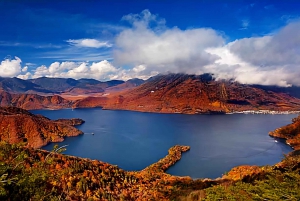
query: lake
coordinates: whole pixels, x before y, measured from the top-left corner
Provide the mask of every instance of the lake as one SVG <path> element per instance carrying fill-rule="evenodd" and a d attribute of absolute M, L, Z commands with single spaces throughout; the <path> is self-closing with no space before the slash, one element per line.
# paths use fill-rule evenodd
<path fill-rule="evenodd" d="M 286 115 L 242 114 L 220 115 L 197 115 L 144 113 L 129 111 L 121 111 L 103 110 L 99 108 L 84 109 L 42 110 L 37 110 L 31 111 L 35 114 L 41 114 L 51 119 L 66 118 L 80 118 L 87 121 L 82 125 L 76 127 L 81 130 L 86 134 L 75 137 L 69 137 L 59 144 L 60 146 L 68 144 L 67 150 L 63 153 L 70 155 L 99 160 L 116 165 L 125 170 L 141 170 L 163 157 L 167 154 L 170 147 L 177 144 L 182 145 L 189 145 L 192 149 L 182 155 L 182 159 L 168 170 L 167 172 L 174 175 L 183 176 L 189 176 L 193 178 L 214 178 L 221 177 L 221 175 L 235 166 L 248 164 L 251 165 L 272 165 L 278 162 L 283 158 L 283 155 L 293 150 L 281 140 L 276 141 L 268 135 L 268 132 L 284 125 L 291 123 L 291 119 L 298 116 L 294 114 Z M 54 142 L 42 148 L 48 150 L 53 150 Z"/>

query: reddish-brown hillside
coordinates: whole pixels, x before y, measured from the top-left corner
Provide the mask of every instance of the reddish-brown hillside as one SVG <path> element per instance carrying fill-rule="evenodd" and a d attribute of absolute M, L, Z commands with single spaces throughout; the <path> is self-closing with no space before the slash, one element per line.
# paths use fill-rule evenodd
<path fill-rule="evenodd" d="M 296 110 L 300 110 L 300 99 L 295 98 L 283 93 L 277 93 L 233 82 L 226 81 L 216 81 L 207 74 L 199 76 L 182 74 L 170 74 L 168 75 L 160 75 L 152 78 L 141 85 L 133 89 L 117 95 L 109 99 L 107 103 L 104 107 L 106 109 L 113 109 L 132 110 L 150 112 L 173 113 L 184 113 L 188 114 L 207 113 L 213 113 L 218 112 L 222 113 L 249 110 L 275 110 L 279 111 Z"/>
<path fill-rule="evenodd" d="M 76 124 L 83 123 L 83 121 L 78 119 L 68 120 L 61 120 L 53 121 L 43 116 L 39 115 L 35 115 L 25 110 L 19 108 L 11 107 L 0 107 L 0 141 L 7 141 L 11 143 L 15 143 L 25 141 L 29 147 L 39 148 L 45 145 L 49 142 L 59 142 L 63 141 L 63 137 L 70 136 L 76 136 L 83 133 L 79 130 L 69 124 Z"/>
<path fill-rule="evenodd" d="M 0 91 L 0 106 L 4 107 L 7 106 L 12 106 L 30 110 L 37 109 L 43 109 L 47 108 L 54 109 L 68 108 L 71 107 L 72 102 L 65 99 L 57 95 L 47 96 L 43 96 L 35 94 L 13 94 L 6 92 L 2 91 L 1 93 Z"/>
<path fill-rule="evenodd" d="M 300 116 L 297 116 L 299 117 L 293 119 L 293 123 L 279 128 L 269 133 L 270 136 L 286 139 L 287 140 L 286 142 L 296 150 L 300 150 Z"/>
<path fill-rule="evenodd" d="M 88 97 L 75 101 L 72 107 L 75 108 L 89 108 L 98 107 L 102 107 L 107 104 L 106 103 L 108 99 L 107 97 Z"/>

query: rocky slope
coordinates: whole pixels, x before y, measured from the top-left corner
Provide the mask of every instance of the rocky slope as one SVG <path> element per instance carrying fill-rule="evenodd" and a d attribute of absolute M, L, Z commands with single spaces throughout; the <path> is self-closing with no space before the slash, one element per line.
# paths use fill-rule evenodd
<path fill-rule="evenodd" d="M 37 148 L 41 147 L 45 145 L 49 142 L 59 142 L 63 141 L 63 137 L 70 136 L 76 136 L 84 133 L 70 125 L 79 125 L 85 121 L 79 119 L 63 120 L 62 119 L 55 121 L 53 121 L 43 116 L 39 115 L 35 115 L 25 110 L 19 108 L 11 107 L 0 107 L 0 141 L 6 141 L 10 143 L 27 142 L 27 146 Z"/>
<path fill-rule="evenodd" d="M 117 95 L 109 99 L 104 107 L 106 109 L 111 109 L 132 110 L 148 112 L 175 113 L 197 114 L 198 113 L 220 113 L 250 110 L 275 110 L 279 111 L 300 110 L 300 99 L 298 99 L 283 93 L 277 93 L 229 81 L 216 81 L 208 74 L 198 76 L 194 75 L 178 74 L 170 74 L 166 75 L 158 75 L 148 80 L 143 84 L 133 89 Z"/>
<path fill-rule="evenodd" d="M 291 124 L 284 126 L 273 131 L 269 133 L 269 135 L 274 137 L 286 139 L 286 142 L 296 150 L 300 150 L 300 116 L 297 116 L 299 117 L 293 119 Z"/>

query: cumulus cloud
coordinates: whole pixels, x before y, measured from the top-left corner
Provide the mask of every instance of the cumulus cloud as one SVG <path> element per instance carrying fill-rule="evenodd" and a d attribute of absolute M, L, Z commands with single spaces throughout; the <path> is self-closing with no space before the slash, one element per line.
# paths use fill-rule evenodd
<path fill-rule="evenodd" d="M 91 78 L 101 80 L 109 80 L 113 78 L 117 78 L 121 79 L 124 70 L 119 68 L 114 67 L 108 60 L 102 60 L 104 61 L 90 63 L 88 62 L 55 62 L 49 65 L 49 67 L 44 65 L 37 68 L 35 70 L 29 77 L 36 78 L 45 76 L 46 77 L 51 77 L 72 78 L 76 79 L 85 78 Z"/>
<path fill-rule="evenodd" d="M 282 68 L 269 69 L 265 69 L 261 68 L 243 60 L 235 54 L 230 51 L 230 46 L 235 43 L 231 43 L 226 46 L 219 48 L 207 49 L 207 51 L 220 57 L 215 63 L 205 66 L 203 71 L 213 73 L 217 79 L 225 79 L 227 80 L 232 79 L 238 82 L 245 84 L 254 84 L 271 85 L 286 86 L 290 86 L 291 82 L 290 84 L 288 81 L 290 77 L 286 74 Z"/>
<path fill-rule="evenodd" d="M 112 44 L 108 43 L 110 42 L 105 41 L 101 41 L 94 39 L 81 39 L 73 40 L 75 39 L 70 39 L 66 41 L 68 42 L 68 43 L 75 46 L 80 47 L 98 48 L 107 47 L 112 47 Z"/>
<path fill-rule="evenodd" d="M 222 58 L 220 61 L 216 61 L 215 64 L 221 61 L 228 66 L 225 72 L 226 76 L 232 75 L 233 78 L 243 83 L 274 85 L 284 86 L 295 85 L 300 86 L 300 69 L 299 71 L 300 63 L 300 59 L 299 55 L 300 51 L 300 20 L 290 23 L 275 33 L 269 36 L 246 38 L 237 40 L 223 47 L 228 52 L 236 58 L 238 58 L 238 61 L 234 59 L 228 59 L 221 50 L 215 49 L 214 53 Z M 222 66 L 220 66 L 216 73 L 222 72 Z M 221 77 L 220 73 L 218 76 Z"/>
<path fill-rule="evenodd" d="M 124 30 L 117 36 L 115 44 L 116 46 L 114 53 L 115 62 L 120 65 L 131 65 L 133 66 L 144 65 L 148 67 L 144 71 L 173 72 L 189 72 L 194 73 L 202 66 L 209 64 L 215 61 L 218 57 L 210 54 L 204 50 L 209 47 L 218 47 L 224 45 L 224 39 L 219 33 L 212 29 L 206 28 L 192 29 L 182 30 L 176 27 L 168 28 L 165 25 L 165 20 L 159 19 L 158 16 L 151 14 L 147 9 L 140 14 L 131 14 L 122 18 L 128 21 L 132 24 L 132 27 Z"/>
<path fill-rule="evenodd" d="M 3 77 L 14 77 L 20 74 L 22 69 L 21 68 L 21 62 L 22 62 L 20 58 L 16 57 L 13 59 L 8 58 L 2 61 L 0 65 L 0 76 Z"/>

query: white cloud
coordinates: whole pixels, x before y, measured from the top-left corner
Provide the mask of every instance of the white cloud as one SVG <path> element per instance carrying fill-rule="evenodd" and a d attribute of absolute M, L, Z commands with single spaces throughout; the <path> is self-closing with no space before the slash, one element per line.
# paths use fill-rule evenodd
<path fill-rule="evenodd" d="M 32 73 L 28 72 L 25 74 L 21 74 L 17 76 L 18 78 L 23 79 L 30 79 L 32 75 L 30 74 Z"/>
<path fill-rule="evenodd" d="M 28 62 L 29 63 L 25 63 L 26 66 L 35 66 L 36 64 Z"/>
<path fill-rule="evenodd" d="M 27 72 L 28 68 L 28 66 L 26 66 L 22 68 L 22 72 Z"/>
<path fill-rule="evenodd" d="M 49 65 L 49 67 L 45 66 L 44 65 L 37 68 L 31 76 L 32 77 L 34 78 L 46 76 L 44 77 L 52 77 L 73 78 L 77 79 L 84 78 L 92 78 L 100 80 L 108 80 L 113 76 L 118 73 L 118 69 L 114 67 L 111 63 L 105 60 L 98 62 L 94 62 L 91 64 L 88 62 L 55 62 Z"/>
<path fill-rule="evenodd" d="M 206 49 L 209 53 L 218 55 L 220 58 L 213 64 L 208 65 L 204 67 L 204 72 L 208 72 L 213 73 L 217 79 L 233 79 L 241 83 L 248 84 L 276 85 L 281 86 L 289 86 L 290 84 L 288 81 L 289 75 L 285 73 L 282 68 L 270 69 L 268 70 L 261 68 L 243 60 L 236 55 L 230 51 L 230 46 L 235 43 L 231 43 L 226 46 L 220 48 Z"/>
<path fill-rule="evenodd" d="M 67 42 L 72 45 L 79 47 L 83 47 L 96 48 L 108 47 L 112 47 L 112 44 L 108 43 L 110 42 L 105 41 L 101 41 L 94 39 L 81 39 L 73 40 L 75 39 L 70 39 L 65 42 Z"/>
<path fill-rule="evenodd" d="M 157 15 L 152 15 L 147 9 L 140 14 L 131 14 L 123 17 L 124 20 L 128 20 L 132 24 L 132 28 L 126 29 L 120 33 L 116 39 L 116 48 L 114 52 L 114 58 L 116 63 L 120 65 L 129 65 L 136 66 L 143 65 L 148 67 L 144 70 L 150 73 L 151 71 L 164 72 L 186 72 L 195 73 L 199 67 L 213 62 L 218 58 L 204 51 L 208 47 L 216 47 L 224 45 L 224 39 L 214 29 L 205 28 L 182 30 L 176 27 L 169 29 L 165 26 L 165 20 L 159 19 Z"/>
<path fill-rule="evenodd" d="M 16 57 L 14 58 L 16 59 L 11 59 L 9 58 L 2 61 L 0 65 L 0 76 L 3 77 L 14 77 L 20 74 L 21 72 L 21 62 L 22 62 L 20 58 Z"/>
<path fill-rule="evenodd" d="M 229 50 L 243 61 L 255 68 L 255 73 L 251 73 L 255 77 L 262 77 L 261 80 L 257 80 L 258 83 L 263 84 L 268 84 L 287 85 L 291 84 L 300 86 L 300 56 L 300 20 L 290 23 L 282 28 L 276 33 L 270 36 L 246 38 L 235 41 L 228 46 Z M 252 79 L 249 74 L 248 80 Z"/>

